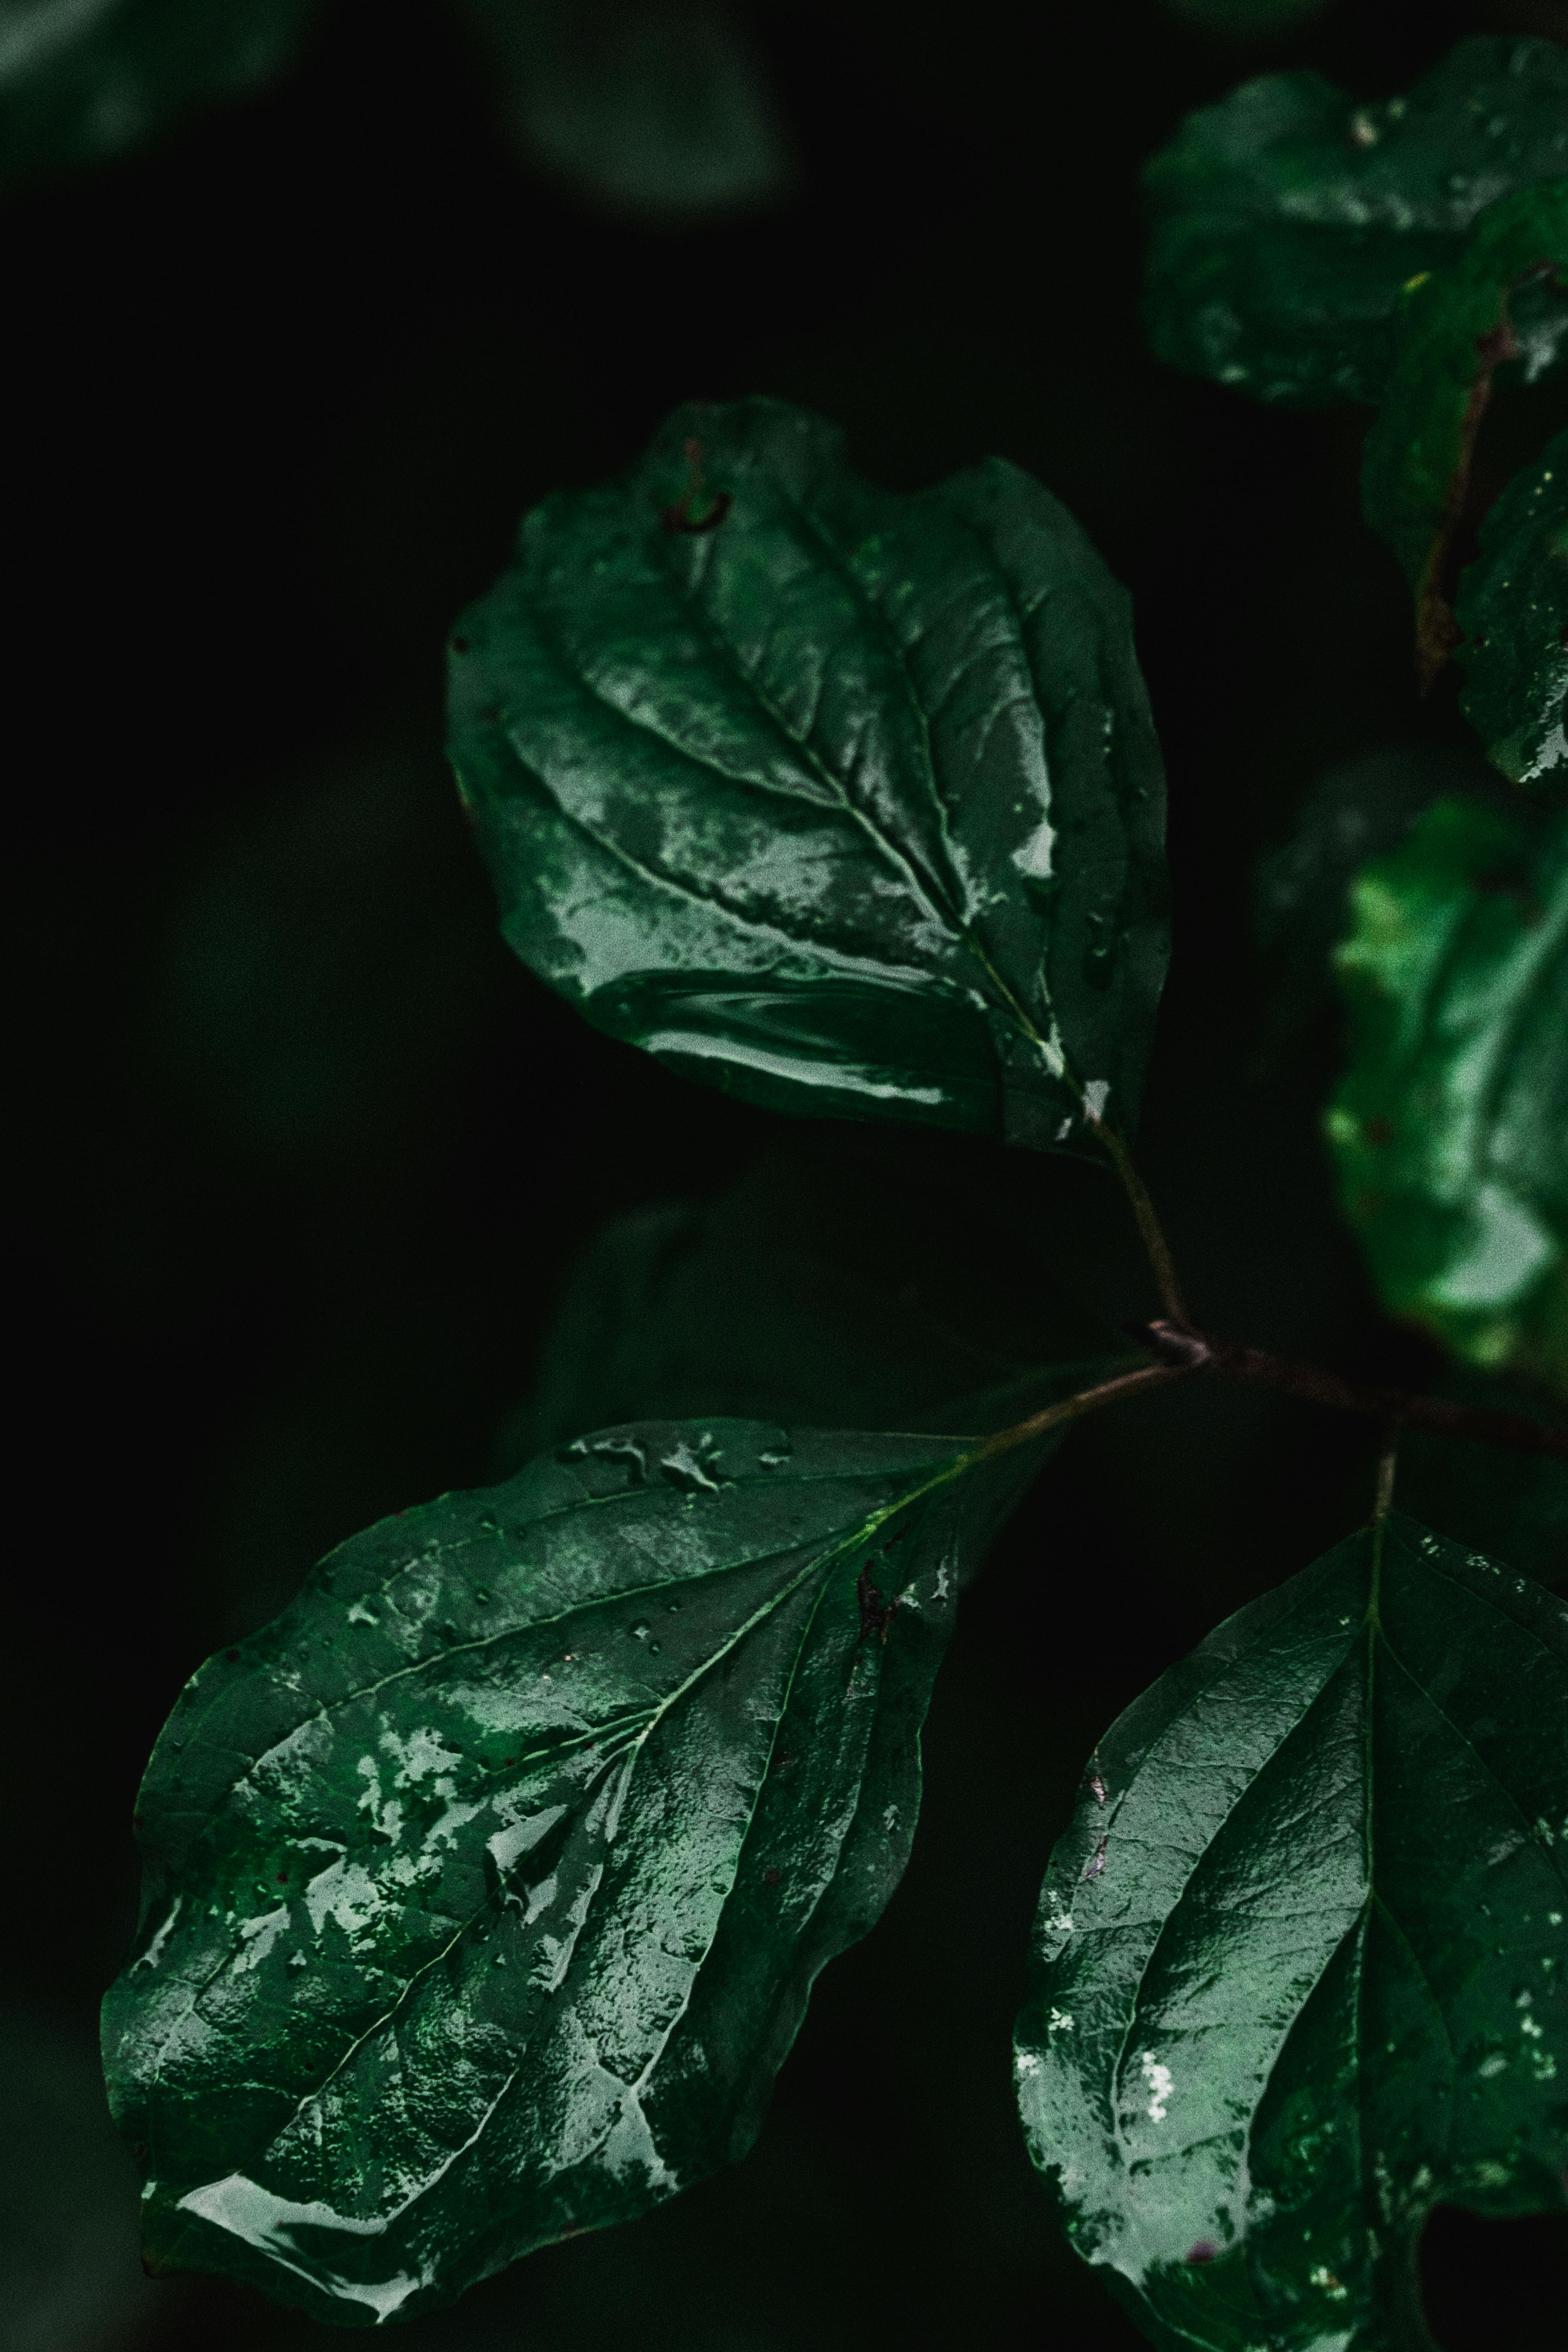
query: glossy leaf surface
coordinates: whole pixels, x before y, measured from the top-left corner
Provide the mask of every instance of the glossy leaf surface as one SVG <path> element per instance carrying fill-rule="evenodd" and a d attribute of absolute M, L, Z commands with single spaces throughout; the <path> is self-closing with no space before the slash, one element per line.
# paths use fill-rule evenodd
<path fill-rule="evenodd" d="M 143 2237 L 154 2266 L 224 2269 L 336 2321 L 365 2324 L 428 2308 L 548 2239 L 634 2216 L 747 2148 L 821 1965 L 875 1921 L 905 1865 L 919 1798 L 918 1733 L 966 1567 L 982 1535 L 961 1440 L 795 1433 L 751 1422 L 643 1423 L 574 1443 L 503 1486 L 391 1518 L 329 1556 L 290 1610 L 243 1647 L 210 1660 L 185 1691 L 157 1748 L 141 1798 L 145 1909 L 137 1953 L 105 2002 L 106 2065 L 117 2117 L 147 2168 Z"/>
<path fill-rule="evenodd" d="M 1025 2128 L 1079 2252 L 1106 2270 L 1155 2342 L 1173 2352 L 1411 2352 L 1428 2344 L 1416 2301 L 1414 2252 L 1426 2213 L 1441 2200 L 1497 2215 L 1563 2208 L 1568 2135 L 1568 1609 L 1540 1587 L 1396 1516 L 1381 1538 L 1366 1529 L 1222 1626 L 1119 1718 L 1091 1759 L 1073 1823 L 1055 1851 L 1043 1892 L 1016 2062 Z"/>
<path fill-rule="evenodd" d="M 1477 559 L 1461 576 L 1456 614 L 1461 639 L 1458 657 L 1465 676 L 1460 703 L 1497 766 L 1516 783 L 1561 795 L 1568 782 L 1568 432 L 1551 441 L 1538 464 L 1521 472 L 1507 487 L 1482 523 Z"/>
<path fill-rule="evenodd" d="M 1512 191 L 1568 172 L 1568 51 L 1547 40 L 1488 37 L 1466 40 L 1406 95 L 1365 106 L 1314 72 L 1268 77 L 1245 84 L 1219 105 L 1193 115 L 1146 170 L 1144 184 L 1153 220 L 1145 314 L 1154 348 L 1168 363 L 1275 402 L 1310 408 L 1345 399 L 1380 400 L 1400 350 L 1403 290 L 1412 277 L 1449 265 L 1478 215 Z"/>
<path fill-rule="evenodd" d="M 1122 594 L 1072 519 L 1037 482 L 998 460 L 907 497 L 878 490 L 848 468 L 837 431 L 778 402 L 678 410 L 625 481 L 551 499 L 526 519 L 514 567 L 459 624 L 452 653 L 451 751 L 517 952 L 598 1024 L 683 1071 L 786 1111 L 931 1121 L 1047 1148 L 1083 1148 L 1085 1108 L 1126 1129 L 1133 1121 L 1164 964 L 1163 775 Z"/>
<path fill-rule="evenodd" d="M 1568 348 L 1568 177 L 1518 192 L 1483 213 L 1453 268 L 1425 274 L 1406 290 L 1404 341 L 1378 417 L 1364 445 L 1362 488 L 1365 516 L 1398 559 L 1415 596 L 1418 669 L 1426 680 L 1436 675 L 1458 635 L 1447 602 L 1447 553 L 1461 509 L 1475 441 L 1498 364 L 1519 358 L 1528 383 L 1555 365 Z"/>
<path fill-rule="evenodd" d="M 836 1125 L 787 1131 L 755 1167 L 714 1200 L 641 1208 L 609 1223 L 572 1273 L 547 1340 L 535 1392 L 510 1441 L 518 1462 L 584 1429 L 641 1417 L 679 1419 L 717 1412 L 814 1426 L 987 1433 L 1140 1360 L 1122 1335 L 1074 1297 L 1056 1260 L 1085 1238 L 1079 1198 L 1089 1171 L 1061 1165 L 1071 1197 L 1058 1204 L 1041 1195 L 1042 1167 L 953 1137 L 919 1137 L 912 1150 L 897 1131 Z M 1123 1242 L 1130 1223 L 1113 1198 L 1107 1207 Z"/>
<path fill-rule="evenodd" d="M 6 8 L 0 27 L 0 185 L 118 155 L 205 105 L 239 95 L 268 81 L 287 64 L 321 0 L 23 0 Z"/>
<path fill-rule="evenodd" d="M 1545 828 L 1448 799 L 1426 813 L 1401 850 L 1364 869 L 1353 888 L 1354 929 L 1335 957 L 1351 1014 L 1349 1068 L 1326 1119 L 1344 1205 L 1389 1311 L 1423 1325 L 1468 1361 L 1489 1370 L 1510 1365 L 1568 1388 L 1568 818 Z"/>

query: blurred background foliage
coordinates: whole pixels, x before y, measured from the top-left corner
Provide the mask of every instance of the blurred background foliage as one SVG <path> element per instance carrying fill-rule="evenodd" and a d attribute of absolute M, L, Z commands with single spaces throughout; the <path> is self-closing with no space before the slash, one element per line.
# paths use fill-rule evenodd
<path fill-rule="evenodd" d="M 1358 519 L 1359 414 L 1272 415 L 1157 366 L 1139 332 L 1139 163 L 1243 72 L 1310 64 L 1372 98 L 1405 85 L 1469 29 L 1568 30 L 1560 5 L 1003 5 L 1003 0 L 757 0 L 752 5 L 377 0 L 226 12 L 292 27 L 227 61 L 183 50 L 183 85 L 122 136 L 90 76 L 47 85 L 48 138 L 16 63 L 56 0 L 0 9 L 1 283 L 4 288 L 5 769 L 10 792 L 17 1474 L 5 1696 L 7 1916 L 0 2020 L 0 2339 L 11 2352 L 279 2352 L 327 2334 L 220 2283 L 141 2277 L 132 2175 L 102 2114 L 93 2016 L 134 1917 L 133 1791 L 158 1725 L 202 1656 L 273 1613 L 322 1549 L 392 1508 L 489 1477 L 561 1412 L 643 1376 L 594 1322 L 659 1236 L 697 1236 L 678 1300 L 683 1344 L 699 1345 L 710 1251 L 716 1346 L 734 1341 L 734 1188 L 764 1207 L 791 1157 L 876 1199 L 931 1265 L 1018 1232 L 1110 1323 L 1152 1307 L 1114 1202 L 1091 1173 L 940 1139 L 911 1181 L 844 1130 L 799 1130 L 689 1086 L 583 1026 L 505 954 L 440 755 L 444 630 L 498 569 L 525 505 L 628 464 L 677 399 L 768 390 L 841 420 L 862 471 L 910 488 L 995 450 L 1063 497 L 1128 583 L 1171 778 L 1176 952 L 1147 1104 L 1143 1159 L 1202 1317 L 1262 1344 L 1400 1382 L 1439 1376 L 1425 1344 L 1382 1323 L 1334 1202 L 1319 1124 L 1341 1037 L 1325 962 L 1354 865 L 1395 845 L 1439 791 L 1497 793 L 1445 685 L 1416 700 L 1404 581 Z M 1122 1705 L 1228 1611 L 1300 1567 L 1366 1514 L 1373 1437 L 1356 1423 L 1217 1384 L 1156 1396 L 1075 1432 L 1010 1528 L 966 1611 L 930 1721 L 926 1811 L 910 1870 L 881 1927 L 824 1978 L 759 2147 L 744 2164 L 625 2233 L 561 2245 L 404 2335 L 415 2346 L 829 2352 L 878 2341 L 1112 2352 L 1139 2339 L 1055 2236 L 1012 2110 L 1007 2049 L 1038 1878 L 1094 1740 Z M 1552 2343 L 1563 2227 L 1439 2215 L 1424 2252 L 1435 2332 L 1447 2349 Z M 1411 1449 L 1402 1499 L 1461 1538 L 1514 1527 L 1518 1565 L 1561 1576 L 1568 1529 L 1481 1448 Z M 1018 1300 L 1002 1330 L 948 1329 L 958 1380 L 1010 1362 Z M 1499 484 L 1540 422 L 1501 395 L 1488 424 Z M 811 1295 L 775 1275 L 766 1308 L 797 1334 Z M 98 9 L 116 39 L 151 0 Z M 855 1278 L 894 1296 L 886 1247 Z"/>

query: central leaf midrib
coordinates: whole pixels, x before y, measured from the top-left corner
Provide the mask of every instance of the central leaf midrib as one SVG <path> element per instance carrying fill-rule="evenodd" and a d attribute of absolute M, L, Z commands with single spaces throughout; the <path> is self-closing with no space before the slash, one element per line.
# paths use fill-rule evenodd
<path fill-rule="evenodd" d="M 226 1801 L 308 1724 L 323 1720 L 397 1681 L 426 1672 L 445 1661 L 563 1623 L 579 1612 L 638 1600 L 672 1589 L 689 1590 L 711 1577 L 766 1565 L 796 1547 L 784 1542 L 694 1576 L 664 1576 L 644 1585 L 629 1586 L 574 1600 L 558 1612 L 503 1627 L 468 1642 L 449 1643 L 365 1684 L 355 1686 L 300 1715 L 284 1734 L 247 1763 L 245 1772 L 224 1791 Z M 601 1496 L 584 1496 L 524 1523 L 520 1530 L 499 1530 L 483 1540 L 495 1541 L 510 1534 L 514 1541 L 584 1511 L 623 1503 L 643 1491 L 656 1493 L 652 1486 L 643 1490 L 633 1487 Z M 876 1473 L 856 1469 L 788 1475 L 788 1485 L 804 1487 L 864 1478 Z M 380 1586 L 364 1589 L 377 1599 L 388 1597 L 395 1581 L 430 1565 L 428 1554 L 411 1558 Z M 216 1689 L 203 1716 L 197 1717 L 185 1744 L 195 1746 L 209 1716 L 232 1696 L 232 1683 Z M 480 1538 L 471 1535 L 454 1538 L 441 1549 L 455 1552 Z M 960 1454 L 948 1465 L 949 1475 L 958 1475 L 973 1457 Z M 763 1488 L 762 1477 L 730 1480 L 731 1486 Z M 921 1487 L 886 1507 L 883 1516 L 926 1489 Z M 805 1543 L 826 1539 L 822 1537 L 806 1537 Z"/>
<path fill-rule="evenodd" d="M 959 1457 L 958 1462 L 915 1489 L 867 1514 L 853 1530 L 833 1541 L 828 1549 L 803 1566 L 798 1574 L 767 1601 L 726 1643 L 711 1653 L 653 1714 L 645 1728 L 632 1743 L 630 1772 L 658 1722 L 718 1664 L 816 1573 L 820 1571 L 824 1591 L 836 1567 L 847 1553 L 853 1553 L 891 1516 L 913 1504 L 932 1488 L 959 1476 L 973 1457 Z M 487 1892 L 484 1902 L 457 1927 L 446 1942 L 411 1974 L 387 2010 L 357 2034 L 326 2076 L 300 2098 L 289 2118 L 268 2137 L 268 2147 L 295 2122 L 313 2098 L 320 2098 L 368 2040 L 395 2020 L 417 1985 L 451 1952 L 478 1921 L 503 1897 L 499 1886 L 495 1893 Z M 232 1962 L 240 1946 L 237 1942 L 193 1995 L 184 2014 L 194 2012 L 203 1994 Z M 793 1687 L 794 1678 L 816 1612 L 810 1612 L 791 1666 L 787 1690 Z M 603 1760 L 603 1769 L 595 1773 L 590 1788 L 602 1786 L 603 1773 L 614 1770 L 628 1751 L 623 1748 L 613 1757 Z M 579 1791 L 575 1809 L 579 1818 L 589 1795 L 589 1789 Z M 770 1759 L 783 1710 L 775 1720 L 769 1748 Z M 783 1556 L 777 1552 L 748 1565 L 766 1564 L 764 1559 Z M 766 1768 L 758 1787 L 758 1799 L 766 1778 Z M 581 1927 L 588 1926 L 586 1913 Z M 440 1655 L 452 1655 L 450 1649 Z"/>
<path fill-rule="evenodd" d="M 320 2099 L 353 2061 L 359 2049 L 395 2021 L 425 1979 L 470 1932 L 479 1920 L 505 1899 L 505 1890 L 498 1885 L 471 1914 L 459 1922 L 447 1940 L 413 1972 L 388 2008 L 357 2033 L 325 2078 L 300 2096 L 288 2118 L 270 2134 L 261 2156 L 295 2123 L 314 2100 Z M 821 1570 L 821 1591 L 807 1618 L 789 1669 L 784 1693 L 773 1722 L 767 1757 L 737 1850 L 737 1863 L 745 1844 L 766 1780 L 784 1716 L 816 1618 L 835 1569 L 846 1551 L 854 1551 L 866 1531 L 864 1525 L 853 1536 L 839 1542 L 831 1552 L 808 1564 L 777 1597 L 778 1601 L 789 1597 L 816 1571 Z M 771 1607 L 754 1613 L 722 1649 L 713 1654 L 677 1691 L 633 1742 L 604 1759 L 589 1784 L 577 1793 L 572 1811 L 576 1814 L 575 1830 L 593 1794 L 603 1786 L 605 1776 L 617 1768 L 630 1752 L 623 1803 L 629 1792 L 637 1760 L 653 1730 L 678 1698 L 685 1696 L 708 1670 L 773 1612 Z M 411 2193 L 387 2220 L 397 2221 L 443 2179 L 453 2163 L 471 2150 L 522 2072 L 521 2058 L 490 2102 L 478 2128 L 441 2168 Z M 700 1960 L 683 2001 L 659 2039 L 659 2045 L 636 2083 L 626 2087 L 637 2096 L 686 2010 L 702 1964 Z M 591 1895 L 567 1968 L 571 1972 L 591 1918 Z M 585 2150 L 578 2164 L 589 2162 L 616 2127 L 618 2114 L 605 2127 L 599 2140 Z M 232 1961 L 232 1950 L 214 1977 Z"/>

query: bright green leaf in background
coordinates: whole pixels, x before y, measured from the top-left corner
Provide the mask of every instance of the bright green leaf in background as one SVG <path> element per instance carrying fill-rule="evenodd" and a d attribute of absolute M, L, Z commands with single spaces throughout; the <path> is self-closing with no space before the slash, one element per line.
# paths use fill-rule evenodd
<path fill-rule="evenodd" d="M 1488 1370 L 1508 1366 L 1568 1389 L 1568 816 L 1545 828 L 1523 814 L 1516 821 L 1460 800 L 1442 800 L 1426 812 L 1398 852 L 1364 868 L 1352 891 L 1354 929 L 1335 958 L 1351 1013 L 1349 1067 L 1327 1117 L 1343 1202 L 1389 1312 L 1422 1324 L 1467 1361 Z"/>
<path fill-rule="evenodd" d="M 1568 343 L 1568 177 L 1521 190 L 1483 213 L 1452 267 L 1422 275 L 1406 290 L 1404 341 L 1380 411 L 1364 446 L 1362 486 L 1365 516 L 1397 557 L 1415 596 L 1417 673 L 1429 684 L 1452 651 L 1458 633 L 1447 600 L 1447 559 L 1467 485 L 1475 441 L 1498 364 L 1519 358 L 1528 383 L 1560 362 Z"/>
<path fill-rule="evenodd" d="M 198 109 L 262 86 L 289 63 L 321 0 L 12 0 L 0 16 L 0 185 L 118 156 Z"/>
<path fill-rule="evenodd" d="M 1218 105 L 1193 115 L 1144 171 L 1152 226 L 1145 315 L 1155 351 L 1170 364 L 1243 389 L 1264 400 L 1310 408 L 1345 399 L 1380 400 L 1400 351 L 1403 289 L 1414 276 L 1450 265 L 1477 215 L 1516 190 L 1568 172 L 1568 51 L 1547 40 L 1484 37 L 1465 41 L 1405 96 L 1365 106 L 1313 72 L 1249 81 Z"/>
<path fill-rule="evenodd" d="M 574 1442 L 501 1486 L 391 1518 L 329 1556 L 283 1617 L 195 1677 L 160 1740 L 141 1796 L 145 1906 L 136 1955 L 105 2002 L 105 2062 L 117 2117 L 147 2171 L 143 2239 L 155 2267 L 223 2269 L 338 2322 L 365 2324 L 428 2308 L 561 2232 L 630 2219 L 748 2147 L 819 1969 L 876 1920 L 905 1866 L 919 1801 L 919 1731 L 962 1585 L 985 1534 L 963 1440 L 805 1433 L 726 1421 L 632 1425 Z"/>
<path fill-rule="evenodd" d="M 847 467 L 837 431 L 783 403 L 678 410 L 629 477 L 595 491 L 557 495 L 526 518 L 514 566 L 458 625 L 452 652 L 450 751 L 519 954 L 596 1024 L 683 1071 L 787 1111 L 932 1121 L 1046 1148 L 1083 1148 L 1085 1112 L 1132 1125 L 1165 962 L 1163 772 L 1122 593 L 1067 511 L 1029 477 L 997 460 L 910 496 L 878 490 Z"/>
<path fill-rule="evenodd" d="M 1229 1621 L 1122 1715 L 1091 1759 L 1074 1822 L 1054 1852 L 1038 1913 L 1031 1996 L 1017 2030 L 1017 2090 L 1032 2154 L 1050 2179 L 1073 2243 L 1106 2273 L 1165 2352 L 1414 2352 L 1429 2344 L 1417 2303 L 1414 2260 L 1423 2220 L 1440 2200 L 1495 2215 L 1563 2209 L 1568 2200 L 1568 1608 L 1537 1585 L 1403 1518 L 1361 1533 Z"/>
<path fill-rule="evenodd" d="M 1465 677 L 1460 703 L 1497 766 L 1516 783 L 1561 794 L 1568 780 L 1568 432 L 1551 441 L 1538 464 L 1514 477 L 1482 522 L 1478 557 L 1461 576 L 1456 614 L 1461 640 L 1457 656 Z"/>

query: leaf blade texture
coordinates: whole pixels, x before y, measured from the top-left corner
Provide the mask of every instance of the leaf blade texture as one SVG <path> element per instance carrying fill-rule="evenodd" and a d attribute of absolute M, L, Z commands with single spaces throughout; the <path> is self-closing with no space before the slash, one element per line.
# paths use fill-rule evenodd
<path fill-rule="evenodd" d="M 1153 349 L 1169 365 L 1221 382 L 1267 402 L 1308 408 L 1382 398 L 1399 352 L 1402 292 L 1413 276 L 1447 265 L 1479 214 L 1512 191 L 1568 172 L 1568 53 L 1549 40 L 1483 36 L 1464 41 L 1405 95 L 1367 105 L 1314 72 L 1265 77 L 1243 85 L 1218 105 L 1194 114 L 1144 171 L 1152 230 L 1144 314 Z"/>
<path fill-rule="evenodd" d="M 1363 869 L 1352 892 L 1354 929 L 1334 960 L 1352 1017 L 1347 1073 L 1325 1117 L 1345 1213 L 1360 1236 L 1384 1307 L 1426 1328 L 1463 1360 L 1487 1370 L 1509 1368 L 1562 1389 L 1568 1384 L 1568 819 L 1541 825 L 1447 799 L 1428 809 L 1397 853 Z"/>
<path fill-rule="evenodd" d="M 1521 469 L 1499 498 L 1481 525 L 1478 555 L 1460 578 L 1455 614 L 1461 637 L 1457 655 L 1464 677 L 1459 701 L 1495 765 L 1515 783 L 1560 795 L 1568 786 L 1568 735 L 1564 729 L 1568 696 L 1568 432 L 1554 436 L 1534 467 Z"/>
<path fill-rule="evenodd" d="M 108 161 L 198 110 L 260 87 L 284 70 L 320 8 L 321 0 L 230 0 L 218 9 L 201 0 L 26 0 L 0 26 L 0 186 Z"/>
<path fill-rule="evenodd" d="M 1227 1622 L 1131 1706 L 1100 1744 L 1045 1882 L 1016 2053 L 1020 2103 L 1035 2162 L 1050 2171 L 1072 2242 L 1106 2273 L 1158 2345 L 1238 2352 L 1266 2342 L 1305 2352 L 1389 2352 L 1426 2343 L 1414 2271 L 1420 2225 L 1439 2199 L 1493 2214 L 1562 2210 L 1568 2140 L 1563 1828 L 1568 1811 L 1568 1608 L 1539 1586 L 1397 1516 L 1384 1531 L 1365 1529 Z"/>
<path fill-rule="evenodd" d="M 920 494 L 888 494 L 852 473 L 837 431 L 784 403 L 678 410 L 625 481 L 551 499 L 525 520 L 514 568 L 460 622 L 453 642 L 449 750 L 518 953 L 597 1024 L 686 1073 L 793 1113 L 931 1121 L 1047 1148 L 1087 1149 L 1086 1108 L 1127 1129 L 1133 1122 L 1165 960 L 1163 772 L 1121 593 L 1067 512 L 1027 476 L 997 460 Z"/>
<path fill-rule="evenodd" d="M 331 1555 L 281 1619 L 195 1677 L 157 1748 L 141 1799 L 146 1904 L 137 1954 L 105 2002 L 105 2059 L 116 2116 L 147 2170 L 143 2240 L 156 2266 L 222 2268 L 337 2322 L 366 2325 L 422 2311 L 560 2232 L 629 2218 L 749 2146 L 818 1968 L 873 1923 L 903 1869 L 919 1798 L 918 1732 L 972 1548 L 955 1485 L 971 1456 L 963 1440 L 791 1435 L 768 1423 L 641 1424 L 575 1443 L 505 1485 L 391 1519 Z"/>

